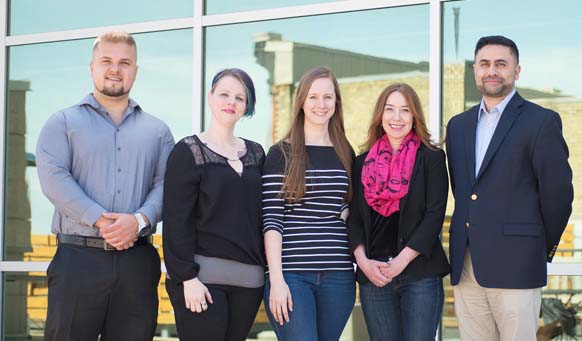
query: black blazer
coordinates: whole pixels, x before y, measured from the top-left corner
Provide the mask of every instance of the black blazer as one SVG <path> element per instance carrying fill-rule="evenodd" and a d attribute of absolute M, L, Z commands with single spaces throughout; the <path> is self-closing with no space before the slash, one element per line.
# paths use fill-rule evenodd
<path fill-rule="evenodd" d="M 490 142 L 477 176 L 475 176 L 475 151 L 476 129 L 479 105 L 450 119 L 447 129 L 447 150 L 452 189 L 455 199 L 455 206 L 450 229 L 450 253 L 452 269 L 451 281 L 454 286 L 460 279 L 467 245 L 469 245 L 476 280 L 482 287 L 515 289 L 543 287 L 547 280 L 547 261 L 551 261 L 571 212 L 573 199 L 572 172 L 568 163 L 568 149 L 562 134 L 562 125 L 558 114 L 526 100 L 516 93 L 505 108 Z"/>
<path fill-rule="evenodd" d="M 401 199 L 400 206 L 398 241 L 398 252 L 407 246 L 421 253 L 405 269 L 401 275 L 405 275 L 411 278 L 421 278 L 433 275 L 444 276 L 449 273 L 450 269 L 440 238 L 446 208 L 448 192 L 448 178 L 444 150 L 432 150 L 421 144 L 417 152 L 413 171 L 407 195 Z M 365 200 L 361 178 L 363 166 L 367 153 L 363 153 L 356 158 L 352 172 L 353 194 L 347 226 L 351 253 L 360 244 L 364 244 L 368 259 L 371 233 L 371 209 Z M 369 281 L 358 268 L 355 276 L 360 284 Z"/>

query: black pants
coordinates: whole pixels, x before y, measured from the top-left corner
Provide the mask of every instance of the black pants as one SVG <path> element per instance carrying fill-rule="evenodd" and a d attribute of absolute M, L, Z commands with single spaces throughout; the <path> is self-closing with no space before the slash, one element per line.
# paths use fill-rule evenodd
<path fill-rule="evenodd" d="M 138 341 L 152 340 L 156 329 L 158 308 L 157 286 L 160 278 L 160 258 L 154 247 L 149 244 L 136 246 L 125 251 L 107 251 L 64 244 L 60 244 L 47 272 L 48 286 L 48 311 L 44 340 L 57 341 L 90 341 L 99 339 L 105 341 L 123 340 Z"/>
<path fill-rule="evenodd" d="M 245 288 L 233 286 L 207 284 L 214 303 L 209 305 L 207 311 L 200 313 L 194 313 L 186 309 L 184 297 L 183 285 L 167 278 L 166 286 L 174 311 L 177 331 L 180 339 L 190 341 L 196 340 L 205 341 L 238 341 L 245 340 L 251 328 L 260 305 L 263 294 L 263 288 Z"/>

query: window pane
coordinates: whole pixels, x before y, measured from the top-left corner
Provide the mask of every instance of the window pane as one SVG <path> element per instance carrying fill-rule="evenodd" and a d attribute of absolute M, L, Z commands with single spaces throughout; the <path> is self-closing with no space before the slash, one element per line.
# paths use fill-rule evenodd
<path fill-rule="evenodd" d="M 282 7 L 291 6 L 308 5 L 318 3 L 333 2 L 338 0 L 275 0 L 277 1 L 269 0 L 248 0 L 244 1 L 230 0 L 223 0 L 219 1 L 213 0 L 205 0 L 205 14 L 220 14 L 241 11 L 247 11 L 264 9 Z"/>
<path fill-rule="evenodd" d="M 46 120 L 52 113 L 77 103 L 93 89 L 88 66 L 91 57 L 92 39 L 12 47 L 9 50 L 9 66 L 6 162 L 7 167 L 5 225 L 5 260 L 13 261 L 22 260 L 49 260 L 54 252 L 54 247 L 33 247 L 36 238 L 45 239 L 49 236 L 53 205 L 42 195 L 35 167 L 35 150 L 39 133 Z M 138 63 L 141 67 L 131 95 L 146 111 L 164 120 L 170 127 L 176 138 L 190 134 L 192 123 L 192 30 L 187 30 L 134 35 L 138 46 Z"/>
<path fill-rule="evenodd" d="M 4 335 L 0 339 L 5 340 L 28 340 L 31 335 L 33 340 L 40 340 L 44 334 L 48 303 L 48 286 L 45 271 L 41 272 L 10 272 L 4 273 L 4 298 L 0 297 L 0 302 L 4 302 Z M 155 340 L 177 340 L 177 334 L 175 324 L 174 311 L 165 287 L 166 273 L 162 273 L 157 291 L 159 303 L 156 336 Z M 52 236 L 36 236 L 32 241 L 33 253 L 38 253 L 34 261 L 50 261 L 56 247 L 56 238 Z M 260 331 L 266 334 L 272 333 L 267 320 L 263 305 L 261 305 L 255 324 L 249 334 L 249 338 L 254 339 Z M 162 235 L 154 235 L 153 244 L 156 248 L 163 262 L 162 241 Z M 51 252 L 40 255 L 42 249 L 51 249 Z"/>
<path fill-rule="evenodd" d="M 407 82 L 415 88 L 420 96 L 426 111 L 428 111 L 428 98 L 429 20 L 428 5 L 398 8 L 251 23 L 207 28 L 205 32 L 205 92 L 209 91 L 212 78 L 218 70 L 229 67 L 239 67 L 248 72 L 253 79 L 257 94 L 256 115 L 249 119 L 243 118 L 237 125 L 236 134 L 256 141 L 267 148 L 284 136 L 290 124 L 293 93 L 302 74 L 311 67 L 325 65 L 331 67 L 338 78 L 342 94 L 345 125 L 349 139 L 356 150 L 364 140 L 375 101 L 384 87 L 395 82 Z M 358 305 L 344 332 L 344 336 L 353 335 L 353 340 L 362 340 L 367 335 L 361 311 Z M 209 125 L 210 113 L 208 107 L 205 112 L 205 127 Z M 258 319 L 265 319 L 264 313 L 259 312 Z"/>
<path fill-rule="evenodd" d="M 48 286 L 45 272 L 10 272 L 4 274 L 4 298 L 0 301 L 4 302 L 4 331 L 3 340 L 31 340 L 41 340 L 44 334 L 48 303 Z M 156 335 L 168 337 L 176 334 L 173 310 L 167 293 L 165 289 L 165 273 L 163 273 L 158 287 L 159 303 Z M 154 242 L 159 246 L 161 242 L 161 236 L 155 236 Z M 161 248 L 157 248 L 161 257 Z"/>
<path fill-rule="evenodd" d="M 582 336 L 582 331 L 579 326 L 579 322 L 582 314 L 582 276 L 548 276 L 548 285 L 542 289 L 542 315 L 538 325 L 538 333 L 547 337 L 542 340 L 561 339 L 560 335 L 566 340 L 571 336 L 579 337 Z M 445 305 L 443 309 L 443 319 L 441 324 L 442 340 L 453 341 L 460 340 L 457 321 L 455 317 L 453 308 L 454 300 L 452 286 L 446 284 L 445 289 Z M 449 277 L 445 277 L 445 283 L 449 284 Z M 564 330 L 560 327 L 560 323 L 564 324 Z"/>
<path fill-rule="evenodd" d="M 492 7 L 491 1 L 453 2 L 444 4 L 444 40 L 443 44 L 444 58 L 444 120 L 445 124 L 453 116 L 477 104 L 482 98 L 476 87 L 472 69 L 474 48 L 477 41 L 481 36 L 496 34 L 505 35 L 515 41 L 520 52 L 520 63 L 522 68 L 519 79 L 516 84 L 518 92 L 525 98 L 560 114 L 563 125 L 563 132 L 570 151 L 569 159 L 574 174 L 582 174 L 582 136 L 579 128 L 582 122 L 582 69 L 574 66 L 578 64 L 582 51 L 582 35 L 579 34 L 580 20 L 578 13 L 582 10 L 582 3 L 575 0 L 560 0 L 560 6 L 550 6 L 546 1 L 534 1 L 525 9 L 519 0 L 500 1 L 495 1 L 505 9 L 495 16 L 489 16 L 486 26 L 480 18 Z M 574 175 L 574 200 L 572 216 L 560 243 L 558 256 L 555 261 L 582 261 L 582 177 Z M 455 11 L 458 11 L 459 29 L 455 34 Z M 514 16 L 512 10 L 522 9 L 519 16 Z M 489 28 L 495 26 L 494 32 Z"/>
<path fill-rule="evenodd" d="M 257 141 L 266 148 L 284 136 L 290 124 L 293 93 L 301 75 L 311 67 L 325 65 L 330 66 L 338 78 L 341 87 L 346 129 L 348 137 L 355 149 L 364 141 L 372 110 L 376 99 L 384 87 L 395 82 L 407 82 L 415 88 L 420 96 L 426 111 L 428 111 L 428 60 L 429 52 L 428 5 L 416 6 L 270 21 L 206 28 L 206 43 L 205 84 L 208 91 L 212 77 L 219 70 L 226 67 L 239 67 L 247 71 L 253 79 L 257 92 L 256 116 L 250 119 L 244 118 L 237 126 L 237 134 Z M 205 113 L 205 126 L 209 123 L 210 113 L 208 108 Z"/>
<path fill-rule="evenodd" d="M 109 25 L 124 24 L 167 19 L 189 17 L 193 17 L 193 0 L 173 0 L 170 7 L 165 1 L 155 0 L 127 0 L 123 1 L 107 0 L 92 2 L 69 0 L 9 0 L 9 35 L 16 35 L 76 29 Z"/>
<path fill-rule="evenodd" d="M 523 7 L 523 2 L 517 0 L 495 1 L 476 0 L 472 1 L 448 2 L 443 5 L 443 54 L 444 58 L 443 77 L 443 124 L 447 123 L 450 118 L 479 103 L 481 96 L 476 87 L 472 68 L 475 44 L 480 37 L 495 34 L 505 35 L 515 41 L 520 51 L 521 74 L 516 84 L 519 93 L 525 98 L 540 105 L 558 112 L 562 119 L 564 135 L 570 151 L 569 160 L 574 173 L 574 196 L 573 212 L 553 262 L 582 262 L 582 178 L 576 175 L 582 173 L 582 135 L 579 130 L 582 123 L 582 69 L 577 67 L 582 51 L 582 37 L 579 33 L 581 23 L 579 13 L 582 9 L 582 3 L 575 0 L 563 0 L 556 4 L 545 1 L 529 1 L 527 7 Z M 453 310 L 452 290 L 449 289 L 443 313 L 443 330 L 445 338 L 456 333 L 456 321 Z M 566 277 L 573 280 L 572 288 L 580 289 L 580 277 Z M 491 8 L 503 8 L 491 15 Z M 453 205 L 449 203 L 448 208 L 451 214 Z M 549 279 L 550 287 L 553 279 L 552 275 Z"/>

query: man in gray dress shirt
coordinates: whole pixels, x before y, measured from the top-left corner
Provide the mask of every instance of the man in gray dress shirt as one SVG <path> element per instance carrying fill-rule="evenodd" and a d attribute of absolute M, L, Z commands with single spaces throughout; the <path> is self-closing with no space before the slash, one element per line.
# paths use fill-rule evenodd
<path fill-rule="evenodd" d="M 58 245 L 57 251 L 47 271 L 49 290 L 45 340 L 96 340 L 100 337 L 109 340 L 151 340 L 155 333 L 158 306 L 157 287 L 160 277 L 160 260 L 157 252 L 150 242 L 150 237 L 161 217 L 163 183 L 166 161 L 174 143 L 170 130 L 162 121 L 144 112 L 129 94 L 137 73 L 137 51 L 134 39 L 126 32 L 107 32 L 95 40 L 90 69 L 95 89 L 77 104 L 56 113 L 50 117 L 41 131 L 36 150 L 38 174 L 43 192 L 55 207 L 51 231 L 57 235 Z"/>

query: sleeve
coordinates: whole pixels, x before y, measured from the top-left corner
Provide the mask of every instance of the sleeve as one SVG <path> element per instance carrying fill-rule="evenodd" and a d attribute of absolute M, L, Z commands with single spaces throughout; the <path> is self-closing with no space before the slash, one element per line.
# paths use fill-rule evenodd
<path fill-rule="evenodd" d="M 426 207 L 423 218 L 406 244 L 411 248 L 415 250 L 425 257 L 430 257 L 432 251 L 435 244 L 439 239 L 439 236 L 442 230 L 446 209 L 448 193 L 448 176 L 445 161 L 445 152 L 441 150 L 437 152 L 431 152 L 431 156 L 424 173 L 426 180 Z"/>
<path fill-rule="evenodd" d="M 63 113 L 57 113 L 49 118 L 41 131 L 36 148 L 36 166 L 41 187 L 44 194 L 60 213 L 91 228 L 102 214 L 107 212 L 103 207 L 88 196 L 74 178 L 71 171 L 72 159 L 72 147 L 69 142 L 67 131 L 67 123 Z"/>
<path fill-rule="evenodd" d="M 559 115 L 552 111 L 550 116 L 546 119 L 538 134 L 533 147 L 533 170 L 536 176 L 540 202 L 539 204 L 545 229 L 546 241 L 546 249 L 548 257 L 548 262 L 551 262 L 572 211 L 573 194 L 572 171 L 568 161 L 569 151 L 562 134 L 562 124 Z"/>
<path fill-rule="evenodd" d="M 355 161 L 356 157 L 355 153 L 353 149 L 350 144 L 351 165 L 350 175 L 351 177 L 350 181 L 350 185 L 352 185 L 352 199 L 353 201 L 354 193 L 354 185 L 353 178 Z M 341 207 L 340 212 L 350 207 L 350 203 L 345 201 Z"/>
<path fill-rule="evenodd" d="M 168 272 L 171 278 L 179 282 L 186 281 L 197 276 L 200 267 L 194 261 L 196 246 L 195 208 L 198 200 L 201 179 L 200 172 L 200 167 L 196 165 L 190 147 L 184 142 L 178 142 L 170 153 L 167 163 L 163 188 L 163 247 L 164 261 Z"/>
<path fill-rule="evenodd" d="M 255 142 L 254 144 L 255 146 L 255 150 L 257 163 L 258 167 L 262 170 L 264 165 L 265 159 L 265 153 L 263 148 L 260 144 Z"/>
<path fill-rule="evenodd" d="M 363 160 L 365 160 L 365 154 L 357 158 L 353 165 L 352 172 L 352 183 L 353 193 L 352 200 L 350 204 L 350 213 L 347 222 L 347 228 L 350 253 L 352 253 L 358 245 L 363 244 L 365 245 L 365 232 L 363 218 L 361 210 L 362 204 L 362 200 L 365 200 L 363 193 L 363 187 L 361 179 Z"/>
<path fill-rule="evenodd" d="M 164 124 L 164 128 L 160 134 L 159 138 L 160 142 L 158 153 L 157 163 L 154 175 L 152 188 L 146 197 L 144 202 L 138 211 L 144 214 L 149 219 L 150 223 L 153 228 L 151 233 L 155 233 L 156 224 L 162 219 L 162 206 L 163 194 L 164 178 L 168 157 L 174 145 L 174 139 L 168 127 Z"/>
<path fill-rule="evenodd" d="M 275 230 L 282 235 L 284 230 L 285 200 L 280 195 L 283 184 L 285 164 L 285 160 L 279 144 L 275 144 L 270 149 L 265 159 L 262 178 L 263 188 L 262 210 L 263 218 L 263 234 L 270 230 Z"/>

